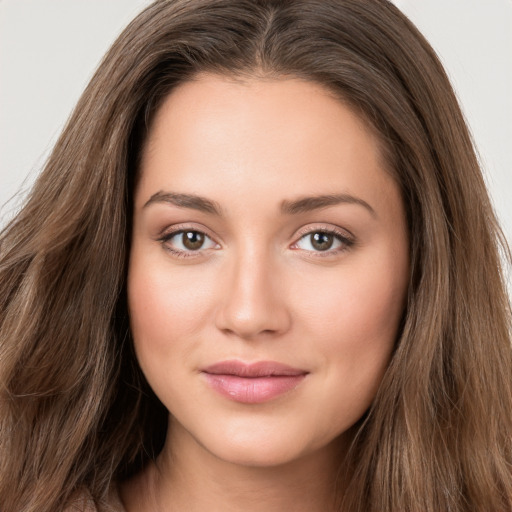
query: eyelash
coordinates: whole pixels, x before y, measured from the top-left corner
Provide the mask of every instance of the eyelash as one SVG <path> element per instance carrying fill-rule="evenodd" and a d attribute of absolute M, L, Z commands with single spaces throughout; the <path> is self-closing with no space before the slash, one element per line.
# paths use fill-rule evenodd
<path fill-rule="evenodd" d="M 308 228 L 298 233 L 298 240 L 292 245 L 292 249 L 297 250 L 301 250 L 295 247 L 299 242 L 309 236 L 316 234 L 322 234 L 332 236 L 342 245 L 336 249 L 328 249 L 324 251 L 310 251 L 304 250 L 307 252 L 314 255 L 314 257 L 330 257 L 338 255 L 348 250 L 354 246 L 356 242 L 354 237 L 346 232 L 330 227 L 316 227 L 312 228 Z"/>
<path fill-rule="evenodd" d="M 176 249 L 170 246 L 169 243 L 172 238 L 176 237 L 181 234 L 188 233 L 197 233 L 202 235 L 213 242 L 213 239 L 204 231 L 200 229 L 196 229 L 183 227 L 180 227 L 165 233 L 157 240 L 164 246 L 164 249 L 171 253 L 175 257 L 184 259 L 186 258 L 197 257 L 201 251 L 201 248 L 196 251 L 192 250 L 186 251 Z"/>
<path fill-rule="evenodd" d="M 321 234 L 333 236 L 342 246 L 334 250 L 328 249 L 324 251 L 304 250 L 315 257 L 324 257 L 335 256 L 352 248 L 356 242 L 352 236 L 348 236 L 346 233 L 336 229 L 335 228 L 310 228 L 298 233 L 298 240 L 291 245 L 292 250 L 300 250 L 297 246 L 299 242 L 307 237 L 316 234 Z M 181 234 L 188 233 L 197 233 L 202 235 L 213 242 L 216 243 L 207 233 L 199 229 L 179 227 L 162 235 L 158 240 L 164 247 L 168 251 L 176 257 L 184 259 L 198 256 L 206 249 L 191 250 L 185 251 L 175 249 L 169 245 L 169 241 L 173 238 Z"/>

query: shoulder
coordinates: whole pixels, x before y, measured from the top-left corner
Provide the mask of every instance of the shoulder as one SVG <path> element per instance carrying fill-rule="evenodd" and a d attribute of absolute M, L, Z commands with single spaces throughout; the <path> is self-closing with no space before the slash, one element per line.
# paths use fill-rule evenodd
<path fill-rule="evenodd" d="M 116 485 L 113 485 L 110 490 L 106 502 L 98 503 L 94 500 L 88 491 L 83 491 L 79 493 L 65 510 L 65 512 L 126 512 L 122 504 L 117 487 Z"/>

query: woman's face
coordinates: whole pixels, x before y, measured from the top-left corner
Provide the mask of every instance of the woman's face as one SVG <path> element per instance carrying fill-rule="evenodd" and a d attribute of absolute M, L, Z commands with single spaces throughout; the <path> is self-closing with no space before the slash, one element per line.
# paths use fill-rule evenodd
<path fill-rule="evenodd" d="M 141 367 L 155 393 L 171 413 L 172 440 L 227 461 L 256 466 L 278 465 L 327 449 L 368 410 L 388 364 L 403 312 L 408 280 L 408 239 L 403 205 L 398 186 L 384 168 L 377 141 L 358 116 L 319 85 L 295 79 L 236 82 L 216 75 L 202 75 L 172 91 L 158 112 L 143 153 L 140 181 L 135 192 L 134 226 L 128 278 L 128 298 L 135 349 Z"/>

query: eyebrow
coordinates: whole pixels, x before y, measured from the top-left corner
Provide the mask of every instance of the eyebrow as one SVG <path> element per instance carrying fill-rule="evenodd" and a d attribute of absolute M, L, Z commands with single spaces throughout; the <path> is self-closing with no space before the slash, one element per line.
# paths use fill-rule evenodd
<path fill-rule="evenodd" d="M 292 201 L 285 200 L 281 204 L 281 210 L 283 213 L 292 215 L 311 211 L 337 205 L 342 204 L 355 204 L 364 207 L 373 217 L 377 217 L 375 210 L 365 201 L 362 199 L 352 195 L 342 193 L 344 194 L 333 194 L 305 197 Z"/>
<path fill-rule="evenodd" d="M 329 194 L 323 195 L 302 197 L 296 200 L 291 201 L 287 200 L 282 201 L 281 206 L 282 213 L 290 215 L 304 213 L 324 208 L 341 204 L 355 204 L 365 207 L 373 217 L 377 217 L 375 210 L 365 200 L 349 194 Z M 169 203 L 182 208 L 188 208 L 219 216 L 222 216 L 222 209 L 218 203 L 207 198 L 191 194 L 167 192 L 159 191 L 151 196 L 149 200 L 144 204 L 144 208 L 156 203 Z"/>
<path fill-rule="evenodd" d="M 207 213 L 221 216 L 221 206 L 216 202 L 200 196 L 189 194 L 167 192 L 159 191 L 151 196 L 149 200 L 144 205 L 145 208 L 152 204 L 159 203 L 169 203 L 182 208 L 188 208 L 193 209 Z"/>

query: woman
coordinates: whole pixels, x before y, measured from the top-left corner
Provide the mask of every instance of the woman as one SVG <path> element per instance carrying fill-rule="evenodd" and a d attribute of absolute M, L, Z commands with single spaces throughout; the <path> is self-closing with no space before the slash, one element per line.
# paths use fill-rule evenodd
<path fill-rule="evenodd" d="M 492 211 L 465 124 L 443 69 L 426 41 L 398 10 L 384 0 L 278 1 L 177 0 L 156 2 L 138 16 L 114 44 L 85 92 L 22 211 L 4 231 L 0 240 L 1 431 L 0 502 L 4 511 L 105 510 L 256 510 L 429 511 L 512 510 L 510 309 L 500 270 L 499 247 L 506 247 Z"/>

